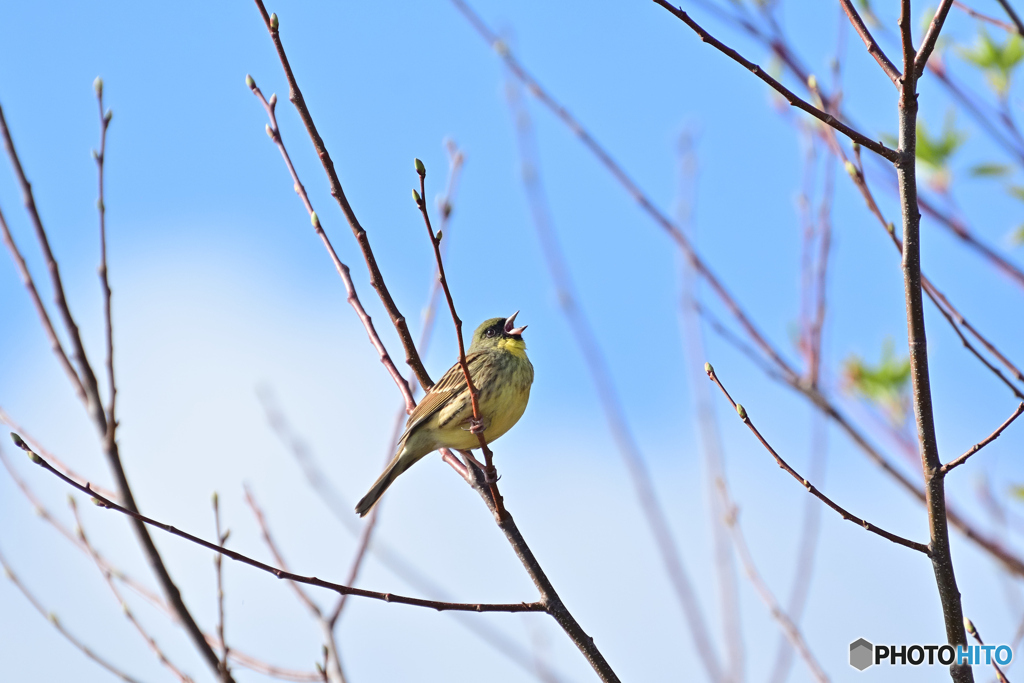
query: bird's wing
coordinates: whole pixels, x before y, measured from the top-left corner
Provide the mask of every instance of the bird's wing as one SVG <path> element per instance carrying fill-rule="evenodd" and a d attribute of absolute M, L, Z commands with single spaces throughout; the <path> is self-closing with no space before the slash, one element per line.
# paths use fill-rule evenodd
<path fill-rule="evenodd" d="M 428 392 L 415 408 L 408 419 L 406 429 L 400 440 L 404 440 L 408 434 L 421 424 L 427 421 L 444 407 L 464 396 L 465 401 L 469 400 L 468 392 L 464 374 L 460 364 L 456 362 Z M 472 376 L 477 377 L 478 369 L 484 359 L 484 354 L 480 352 L 467 353 L 467 362 Z"/>

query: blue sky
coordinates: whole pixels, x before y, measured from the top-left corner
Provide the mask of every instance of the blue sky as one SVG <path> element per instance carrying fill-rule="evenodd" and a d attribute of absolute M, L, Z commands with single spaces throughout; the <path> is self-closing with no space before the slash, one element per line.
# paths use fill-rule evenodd
<path fill-rule="evenodd" d="M 350 308 L 264 128 L 265 114 L 243 82 L 249 72 L 266 94 L 279 93 L 279 124 L 311 199 L 393 356 L 401 351 L 287 93 L 280 66 L 256 8 L 248 3 L 51 3 L 21 3 L 5 8 L 6 37 L 0 45 L 0 95 L 94 365 L 103 361 L 93 149 L 99 137 L 92 78 L 102 75 L 113 116 L 107 151 L 107 212 L 124 461 L 144 512 L 211 537 L 210 494 L 218 490 L 235 549 L 267 558 L 241 491 L 247 481 L 261 501 L 295 571 L 339 579 L 346 571 L 355 541 L 314 496 L 264 420 L 254 389 L 269 385 L 340 491 L 353 502 L 369 486 L 381 464 L 399 399 Z M 409 198 L 415 156 L 428 167 L 428 200 L 442 190 L 447 165 L 443 139 L 453 138 L 467 155 L 448 238 L 448 279 L 466 326 L 519 309 L 537 376 L 527 415 L 495 448 L 506 502 L 568 604 L 624 680 L 672 680 L 703 675 L 544 265 L 522 187 L 502 64 L 449 3 L 282 3 L 275 6 L 293 68 L 396 301 L 411 322 L 419 319 L 434 267 L 420 218 Z M 694 228 L 701 253 L 776 344 L 796 359 L 790 333 L 798 316 L 801 150 L 792 112 L 780 113 L 767 88 L 653 4 L 479 3 L 474 5 L 530 69 L 591 131 L 663 210 L 671 212 L 680 194 L 678 138 L 693 132 L 699 168 Z M 668 239 L 562 125 L 530 99 L 542 177 L 571 271 L 709 619 L 718 624 L 708 513 L 686 363 L 678 319 L 679 259 Z M 929 563 L 824 512 L 818 562 L 804 623 L 811 646 L 835 680 L 892 672 L 856 673 L 845 664 L 849 641 L 940 642 L 944 636 Z M 386 501 L 380 536 L 461 600 L 532 600 L 532 587 L 472 492 L 432 456 L 404 475 Z M 5 474 L 0 476 L 0 548 L 33 591 L 93 647 L 145 680 L 172 680 L 125 621 L 92 564 L 37 518 Z M 827 377 L 838 395 L 840 363 L 852 353 L 876 359 L 886 338 L 905 343 L 901 276 L 895 252 L 840 169 L 833 215 L 835 237 L 826 346 Z M 442 614 L 355 600 L 338 633 L 351 680 L 478 680 L 481 666 L 497 681 L 533 680 Z M 34 435 L 95 482 L 110 482 L 94 434 L 51 354 L 15 270 L 0 258 L 0 403 Z M 805 496 L 721 404 L 717 406 L 733 490 L 757 565 L 780 598 L 788 594 Z M 308 670 L 319 655 L 318 632 L 286 587 L 258 571 L 227 564 L 228 641 L 277 663 Z M 990 432 L 1016 405 L 930 310 L 928 320 L 940 447 L 950 459 Z M 924 269 L 1013 359 L 1024 357 L 1020 290 L 926 219 Z M 710 334 L 707 358 L 774 445 L 800 470 L 809 460 L 811 408 Z M 0 658 L 13 680 L 111 680 L 56 635 L 9 583 L 0 583 Z M 903 535 L 925 538 L 925 514 L 837 433 L 830 430 L 825 491 L 859 515 Z M 997 183 L 968 177 L 971 164 L 1006 159 L 963 114 L 969 143 L 953 162 L 958 208 L 981 237 L 1023 262 L 1005 239 L 1021 212 Z M 1009 641 L 1021 617 L 1018 593 L 972 545 L 952 537 L 964 607 L 990 642 Z M 896 131 L 895 91 L 850 31 L 845 29 L 844 102 L 858 125 L 874 137 Z M 973 490 L 983 476 L 1001 489 L 1024 480 L 1017 425 L 952 478 L 950 498 L 987 529 Z M 838 5 L 808 3 L 783 9 L 783 25 L 806 62 L 825 75 L 842 31 Z M 567 680 L 591 680 L 586 663 L 551 622 L 539 616 L 479 615 L 549 661 Z M 156 535 L 196 617 L 209 627 L 215 620 L 212 561 L 205 551 Z M 748 583 L 739 579 L 749 678 L 771 665 L 778 631 Z M 98 545 L 138 576 L 149 577 L 124 520 L 90 507 L 83 516 Z M 0 205 L 39 282 L 45 273 L 11 173 L 0 171 Z M 200 681 L 210 676 L 185 640 L 162 616 L 139 604 L 140 615 L 179 664 Z M 436 378 L 456 359 L 453 330 L 442 314 L 426 364 Z M 63 519 L 67 489 L 18 459 L 21 473 Z M 952 105 L 927 78 L 921 94 L 922 117 L 936 128 Z M 696 10 L 708 28 L 761 64 L 770 61 L 759 46 Z M 411 592 L 376 560 L 370 560 L 361 587 Z M 948 35 L 969 42 L 976 24 L 954 13 Z M 875 191 L 891 220 L 898 216 L 894 197 L 879 179 Z M 866 409 L 839 395 L 855 416 L 870 418 Z M 935 673 L 917 670 L 901 676 L 923 681 Z M 797 661 L 790 680 L 810 680 Z M 956 73 L 974 78 L 951 54 Z"/>

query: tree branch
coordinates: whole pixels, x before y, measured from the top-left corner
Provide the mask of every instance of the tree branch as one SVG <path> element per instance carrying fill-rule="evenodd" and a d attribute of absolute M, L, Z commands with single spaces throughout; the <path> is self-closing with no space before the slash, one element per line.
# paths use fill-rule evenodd
<path fill-rule="evenodd" d="M 1013 22 L 1018 33 L 1022 36 L 1024 36 L 1024 24 L 1020 17 L 1010 4 L 1008 0 L 996 0 L 1004 9 Z"/>
<path fill-rule="evenodd" d="M 916 91 L 916 79 L 921 77 L 934 48 L 944 23 L 954 0 L 941 0 L 939 5 L 923 39 L 922 43 L 912 62 L 916 76 L 914 80 Z M 910 45 L 909 39 L 904 37 L 904 46 Z M 911 44 L 910 49 L 913 49 Z"/>
<path fill-rule="evenodd" d="M 901 75 L 898 69 L 888 58 L 873 37 L 854 6 L 852 0 L 839 0 L 842 7 L 860 37 L 864 43 L 869 53 L 876 61 L 897 88 L 901 88 Z"/>
<path fill-rule="evenodd" d="M 119 455 L 119 447 L 108 422 L 95 375 L 86 355 L 79 331 L 67 303 L 57 263 L 50 248 L 48 239 L 34 200 L 32 190 L 15 149 L 3 112 L 0 107 L 0 132 L 23 193 L 24 201 L 34 228 L 50 273 L 56 303 L 71 342 L 73 357 L 77 363 L 86 399 L 86 409 L 103 442 L 103 449 L 109 465 L 114 474 L 119 495 L 126 508 L 137 515 L 138 509 Z M 212 669 L 218 670 L 218 657 L 209 645 L 185 604 L 144 524 L 135 519 L 133 528 L 145 555 L 175 613 L 196 647 Z"/>
<path fill-rule="evenodd" d="M 840 121 L 834 116 L 810 104 L 791 91 L 757 65 L 751 62 L 734 50 L 715 38 L 700 26 L 684 11 L 664 0 L 652 0 L 657 4 L 666 9 L 693 30 L 704 42 L 708 43 L 743 66 L 779 93 L 793 106 L 807 113 L 839 131 L 857 143 L 894 163 L 900 158 L 896 151 L 889 148 L 882 143 L 871 139 Z"/>
<path fill-rule="evenodd" d="M 894 543 L 917 551 L 926 555 L 930 555 L 928 546 L 902 537 L 887 531 L 849 512 L 834 502 L 788 465 L 760 433 L 753 424 L 742 405 L 736 403 L 719 379 L 710 363 L 705 363 L 705 370 L 710 380 L 717 384 L 744 423 L 772 456 L 780 467 L 798 481 L 813 495 L 839 514 L 843 519 L 851 522 Z"/>
<path fill-rule="evenodd" d="M 1012 415 L 999 426 L 992 434 L 973 446 L 966 452 L 957 458 L 943 465 L 940 469 L 941 475 L 945 475 L 951 470 L 967 461 L 972 456 L 1001 435 L 1004 430 L 1024 412 L 1024 402 L 1021 402 Z"/>
<path fill-rule="evenodd" d="M 440 611 L 452 610 L 478 612 L 544 612 L 548 610 L 542 602 L 496 603 L 455 603 L 435 601 L 360 589 L 322 580 L 316 577 L 298 575 L 264 563 L 128 509 L 99 494 L 87 483 L 83 485 L 61 473 L 35 452 L 15 433 L 11 433 L 14 443 L 28 454 L 32 461 L 74 488 L 90 496 L 97 505 L 117 511 L 138 521 L 157 528 L 242 563 L 272 574 L 278 578 L 323 588 L 342 594 L 346 593 L 381 601 L 428 608 Z"/>
<path fill-rule="evenodd" d="M 406 320 L 397 307 L 383 279 L 366 232 L 359 222 L 345 194 L 331 158 L 310 114 L 291 68 L 279 34 L 279 21 L 276 15 L 269 16 L 261 0 L 255 0 L 270 36 L 275 46 L 289 85 L 289 98 L 296 108 L 312 141 L 315 150 L 327 174 L 331 191 L 348 222 L 363 254 L 370 276 L 371 284 L 377 292 L 397 331 L 407 355 L 406 361 L 415 373 L 424 390 L 433 384 L 418 353 Z"/>

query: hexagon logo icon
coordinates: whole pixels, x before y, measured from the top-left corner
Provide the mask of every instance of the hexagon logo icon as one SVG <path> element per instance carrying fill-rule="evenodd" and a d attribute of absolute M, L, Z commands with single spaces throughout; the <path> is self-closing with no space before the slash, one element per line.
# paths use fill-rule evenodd
<path fill-rule="evenodd" d="M 862 672 L 873 664 L 873 645 L 863 637 L 850 644 L 850 654 L 849 659 L 850 665 Z"/>

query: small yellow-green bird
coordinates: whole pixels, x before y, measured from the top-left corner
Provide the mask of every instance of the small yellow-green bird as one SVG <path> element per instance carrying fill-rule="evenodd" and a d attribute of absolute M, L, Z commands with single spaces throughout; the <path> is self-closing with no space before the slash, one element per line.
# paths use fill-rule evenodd
<path fill-rule="evenodd" d="M 480 424 L 486 442 L 490 443 L 504 434 L 519 421 L 526 408 L 534 375 L 533 367 L 527 356 L 522 334 L 526 326 L 514 327 L 518 311 L 507 318 L 493 318 L 482 323 L 475 331 L 466 358 L 473 382 L 479 393 Z M 470 395 L 461 365 L 457 361 L 427 393 L 409 416 L 405 431 L 399 439 L 397 452 L 383 473 L 355 508 L 358 515 L 365 516 L 397 477 L 425 455 L 444 447 L 465 451 L 479 447 L 478 436 L 471 431 L 472 409 Z"/>

